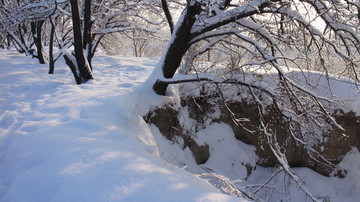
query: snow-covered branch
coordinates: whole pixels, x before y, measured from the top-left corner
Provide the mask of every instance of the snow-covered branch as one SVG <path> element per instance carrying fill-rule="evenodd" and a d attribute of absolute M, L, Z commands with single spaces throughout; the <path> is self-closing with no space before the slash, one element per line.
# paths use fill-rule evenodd
<path fill-rule="evenodd" d="M 239 19 L 243 18 L 256 14 L 261 13 L 261 10 L 265 7 L 269 6 L 270 4 L 269 0 L 254 0 L 250 2 L 249 2 L 228 11 L 227 10 L 223 10 L 215 16 L 203 19 L 202 19 L 200 15 L 199 18 L 196 22 L 191 30 L 192 35 L 197 36 L 225 25 L 235 21 Z"/>

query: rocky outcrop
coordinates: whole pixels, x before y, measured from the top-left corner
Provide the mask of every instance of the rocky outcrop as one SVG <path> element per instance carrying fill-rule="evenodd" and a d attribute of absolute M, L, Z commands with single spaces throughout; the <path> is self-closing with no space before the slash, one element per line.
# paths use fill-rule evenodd
<path fill-rule="evenodd" d="M 308 167 L 321 174 L 328 176 L 332 174 L 343 178 L 347 171 L 335 170 L 335 166 L 339 163 L 344 155 L 353 147 L 360 149 L 360 117 L 353 112 L 345 112 L 340 110 L 336 110 L 333 115 L 338 123 L 345 129 L 345 132 L 333 126 L 319 137 L 315 138 L 310 142 L 302 142 L 298 141 L 291 135 L 289 130 L 290 126 L 298 129 L 297 133 L 301 133 L 301 126 L 295 124 L 284 117 L 274 106 L 270 104 L 265 109 L 266 113 L 263 118 L 267 125 L 267 130 L 273 134 L 282 152 L 286 157 L 290 166 L 295 167 Z M 196 122 L 196 125 L 205 128 L 209 123 L 216 122 L 222 122 L 228 124 L 232 129 L 237 140 L 256 146 L 256 152 L 259 158 L 256 164 L 266 167 L 272 167 L 278 165 L 278 162 L 271 150 L 263 130 L 259 127 L 260 123 L 260 117 L 257 104 L 245 100 L 235 101 L 224 101 L 213 95 L 208 96 L 188 97 L 182 98 L 180 107 L 187 108 L 187 116 Z M 183 148 L 189 147 L 192 152 L 197 163 L 200 164 L 205 163 L 209 157 L 209 145 L 197 145 L 196 140 L 196 128 L 190 133 L 182 127 L 184 125 L 180 121 L 179 112 L 171 105 L 153 110 L 144 118 L 147 123 L 156 125 L 164 136 L 170 141 L 174 141 L 175 137 L 179 137 L 183 139 Z M 215 111 L 220 112 L 220 115 L 212 116 Z M 326 123 L 331 125 L 331 122 Z"/>
<path fill-rule="evenodd" d="M 207 144 L 203 145 L 198 145 L 191 135 L 184 130 L 181 126 L 179 122 L 178 116 L 178 112 L 171 107 L 167 106 L 168 107 L 158 108 L 148 113 L 144 118 L 147 123 L 156 125 L 161 133 L 170 141 L 174 141 L 176 137 L 182 138 L 183 142 L 182 148 L 185 149 L 187 146 L 192 152 L 195 160 L 197 164 L 201 164 L 206 162 L 209 157 L 209 147 Z"/>

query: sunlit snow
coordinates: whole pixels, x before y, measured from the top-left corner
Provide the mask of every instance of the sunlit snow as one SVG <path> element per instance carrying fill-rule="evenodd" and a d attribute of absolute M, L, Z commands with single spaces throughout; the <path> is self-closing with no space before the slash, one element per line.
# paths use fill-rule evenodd
<path fill-rule="evenodd" d="M 199 132 L 197 141 L 210 143 L 212 155 L 205 165 L 196 165 L 189 149 L 182 150 L 179 145 L 173 144 L 164 138 L 156 127 L 147 125 L 142 118 L 143 114 L 152 107 L 170 101 L 175 98 L 158 96 L 152 92 L 149 83 L 144 83 L 157 63 L 157 59 L 107 56 L 96 56 L 93 62 L 95 80 L 82 85 L 76 85 L 69 69 L 62 63 L 57 64 L 54 75 L 47 74 L 47 65 L 39 65 L 36 60 L 19 54 L 14 51 L 0 50 L 0 201 L 8 202 L 73 201 L 245 201 L 247 197 L 243 198 L 227 195 L 198 175 L 209 170 L 222 175 L 241 187 L 263 184 L 277 168 L 258 168 L 245 180 L 246 170 L 226 166 L 233 161 L 235 166 L 245 160 L 254 165 L 256 157 L 252 147 L 234 139 L 231 129 L 225 124 L 214 124 Z M 294 169 L 307 184 L 315 196 L 333 201 L 357 201 L 360 197 L 360 187 L 358 171 L 360 167 L 359 154 L 354 148 L 340 165 L 349 170 L 349 176 L 342 179 L 322 176 L 306 168 Z M 266 199 L 277 200 L 310 201 L 289 178 L 280 174 L 277 180 L 266 186 L 273 187 L 270 191 L 259 194 Z M 284 190 L 288 191 L 284 195 L 280 195 Z"/>

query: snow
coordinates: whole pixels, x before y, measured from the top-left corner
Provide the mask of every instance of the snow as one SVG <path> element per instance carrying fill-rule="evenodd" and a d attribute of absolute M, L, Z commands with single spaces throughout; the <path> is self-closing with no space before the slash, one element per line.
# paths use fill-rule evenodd
<path fill-rule="evenodd" d="M 314 94 L 320 97 L 329 98 L 338 102 L 343 105 L 343 111 L 352 111 L 359 115 L 360 115 L 360 91 L 359 84 L 347 78 L 333 75 L 327 75 L 323 73 L 315 72 L 313 71 L 303 72 L 296 70 L 291 70 L 287 75 L 295 82 L 300 86 L 306 86 L 308 91 L 314 91 L 313 95 Z"/>
<path fill-rule="evenodd" d="M 0 201 L 10 202 L 15 201 L 247 201 L 246 197 L 231 196 L 226 190 L 234 191 L 234 187 L 220 187 L 232 183 L 249 191 L 255 191 L 271 177 L 276 176 L 256 193 L 265 201 L 311 201 L 283 171 L 277 172 L 279 168 L 264 168 L 257 166 L 250 176 L 242 164 L 254 166 L 257 158 L 253 147 L 236 140 L 229 126 L 222 123 L 211 123 L 205 128 L 198 131 L 196 140 L 199 145 L 207 143 L 210 149 L 210 158 L 204 165 L 197 165 L 190 150 L 172 142 L 163 137 L 155 126 L 146 124 L 142 117 L 149 109 L 170 102 L 176 102 L 177 96 L 157 96 L 151 89 L 152 79 L 147 80 L 159 59 L 113 56 L 96 56 L 93 61 L 95 80 L 82 85 L 76 85 L 70 70 L 63 62 L 58 64 L 53 75 L 47 74 L 47 65 L 39 65 L 36 60 L 19 54 L 14 51 L 0 50 Z M 360 166 L 360 153 L 355 148 L 345 156 L 344 160 L 338 167 L 348 169 L 348 176 L 342 179 L 335 177 L 324 177 L 306 168 L 298 168 L 294 169 L 315 197 L 333 201 L 357 201 L 360 196 L 359 170 Z M 337 92 L 343 92 L 337 83 Z M 191 120 L 183 120 L 190 124 Z M 221 182 L 215 179 L 227 180 Z M 215 174 L 203 175 L 210 172 Z"/>
<path fill-rule="evenodd" d="M 239 199 L 221 193 L 207 182 L 158 158 L 155 142 L 144 121 L 134 110 L 139 104 L 147 105 L 147 95 L 138 95 L 135 86 L 143 82 L 151 72 L 157 60 L 151 59 L 97 56 L 93 63 L 96 80 L 80 86 L 76 85 L 69 69 L 62 65 L 56 68 L 54 75 L 47 75 L 47 65 L 39 65 L 35 59 L 27 58 L 12 51 L 0 51 L 1 64 L 0 75 L 0 201 L 161 201 L 230 201 Z"/>
<path fill-rule="evenodd" d="M 244 179 L 248 177 L 246 168 L 244 164 L 254 167 L 256 166 L 257 155 L 255 153 L 255 147 L 241 142 L 236 140 L 233 133 L 231 127 L 223 123 L 214 123 L 205 129 L 198 132 L 197 135 L 199 140 L 200 141 L 196 141 L 201 145 L 205 143 L 209 144 L 210 148 L 210 156 L 208 160 L 202 167 L 210 168 L 215 172 L 229 177 L 232 179 Z M 226 167 L 223 165 L 231 165 Z"/>
<path fill-rule="evenodd" d="M 235 19 L 239 19 L 239 16 L 246 16 L 254 12 L 258 12 L 258 8 L 263 5 L 268 3 L 267 0 L 254 0 L 250 2 L 240 6 L 238 6 L 234 8 L 227 11 L 227 10 L 217 13 L 217 15 L 210 17 L 205 16 L 205 19 L 204 19 L 200 17 L 196 22 L 192 28 L 190 32 L 196 35 L 206 28 L 211 27 L 219 23 L 225 22 L 228 21 L 235 21 Z"/>

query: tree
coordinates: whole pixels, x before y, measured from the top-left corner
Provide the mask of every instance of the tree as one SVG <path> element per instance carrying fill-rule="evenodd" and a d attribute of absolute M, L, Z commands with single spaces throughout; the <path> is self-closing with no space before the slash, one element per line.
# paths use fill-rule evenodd
<path fill-rule="evenodd" d="M 152 34 L 156 32 L 157 27 L 162 24 L 162 19 L 160 22 L 152 20 L 149 16 L 160 11 L 154 3 L 149 1 L 143 1 L 139 3 L 135 3 L 130 1 L 104 0 L 97 0 L 92 2 L 91 0 L 84 0 L 81 12 L 75 10 L 79 7 L 79 2 L 75 2 L 71 1 L 71 13 L 73 26 L 75 57 L 77 61 L 81 55 L 85 54 L 85 64 L 87 67 L 83 70 L 90 69 L 83 79 L 80 78 L 76 79 L 78 84 L 86 81 L 92 78 L 90 75 L 92 68 L 91 61 L 95 53 L 98 46 L 106 35 L 117 33 L 123 33 L 128 36 L 126 32 L 131 30 L 135 30 L 141 33 L 145 33 Z M 65 51 L 64 55 L 68 65 L 71 66 L 73 73 L 82 71 L 77 71 L 73 61 L 75 61 L 73 56 Z M 150 28 L 146 25 L 151 25 L 154 27 Z M 146 14 L 144 14 L 142 10 L 146 10 Z M 77 14 L 79 17 L 79 22 L 77 19 Z M 79 56 L 76 55 L 78 51 Z M 78 27 L 74 25 L 80 25 Z M 80 29 L 80 31 L 75 29 Z M 80 41 L 82 42 L 80 46 Z"/>
<path fill-rule="evenodd" d="M 44 20 L 40 20 L 40 21 L 31 22 L 31 30 L 34 42 L 37 49 L 37 55 L 34 57 L 37 57 L 39 61 L 40 64 L 45 64 L 45 59 L 43 53 L 42 36 L 41 31 L 42 33 L 42 27 L 45 21 Z"/>
<path fill-rule="evenodd" d="M 356 70 L 358 63 L 355 58 L 359 53 L 359 35 L 356 30 L 359 25 L 356 18 L 353 17 L 359 6 L 350 1 L 343 2 L 323 0 L 312 1 L 308 0 L 283 2 L 281 1 L 259 0 L 240 2 L 238 6 L 230 4 L 231 1 L 187 1 L 186 5 L 179 20 L 170 40 L 169 48 L 166 50 L 160 63 L 162 73 L 165 79 L 172 78 L 179 66 L 183 57 L 192 45 L 208 39 L 213 39 L 203 47 L 201 53 L 205 52 L 220 41 L 224 41 L 222 36 L 235 36 L 238 40 L 250 45 L 257 50 L 252 52 L 260 54 L 265 63 L 269 63 L 275 67 L 281 77 L 283 77 L 281 68 L 279 68 L 279 57 L 283 61 L 295 61 L 291 58 L 286 56 L 283 52 L 282 44 L 293 44 L 291 48 L 299 49 L 302 44 L 306 47 L 302 50 L 298 50 L 297 54 L 304 52 L 316 52 L 320 58 L 323 58 L 324 49 L 329 49 L 333 52 L 345 62 L 348 70 L 354 74 L 354 78 L 359 81 Z M 286 42 L 281 34 L 284 30 L 284 18 L 289 21 L 287 24 L 291 24 L 297 28 L 291 31 L 294 32 L 304 33 L 303 41 L 298 40 L 294 37 Z M 168 84 L 160 79 L 154 85 L 155 92 L 161 95 L 165 95 Z M 312 22 L 316 18 L 320 18 L 326 26 L 324 30 L 317 29 Z M 245 32 L 255 35 L 264 42 L 264 45 L 247 36 Z M 311 12 L 315 12 L 314 16 L 309 16 Z M 279 29 L 278 33 L 273 31 Z M 280 23 L 280 27 L 275 26 Z M 334 37 L 335 34 L 338 38 Z"/>
<path fill-rule="evenodd" d="M 301 180 L 289 166 L 282 144 L 278 142 L 276 132 L 268 129 L 269 120 L 265 118 L 268 103 L 272 103 L 274 109 L 272 113 L 279 114 L 282 120 L 288 120 L 287 126 L 288 138 L 305 148 L 308 155 L 317 162 L 330 168 L 334 168 L 332 162 L 320 155 L 318 151 L 308 143 L 314 134 L 323 133 L 329 128 L 343 129 L 336 121 L 333 116 L 334 110 L 329 108 L 336 98 L 327 98 L 312 92 L 311 87 L 315 88 L 317 84 L 305 77 L 301 79 L 292 78 L 288 70 L 294 68 L 301 72 L 308 70 L 322 71 L 325 77 L 332 73 L 349 77 L 359 82 L 359 69 L 360 43 L 359 24 L 357 16 L 359 5 L 351 1 L 319 0 L 298 0 L 284 1 L 266 0 L 240 1 L 232 3 L 232 1 L 216 1 L 188 0 L 185 5 L 182 13 L 175 26 L 167 48 L 164 52 L 155 71 L 153 90 L 160 95 L 166 95 L 167 85 L 188 82 L 207 82 L 213 84 L 215 89 L 212 95 L 222 96 L 223 86 L 235 84 L 238 88 L 238 94 L 248 96 L 257 107 L 260 128 L 269 148 L 279 165 L 299 186 L 312 200 L 318 201 L 303 184 Z M 211 54 L 218 55 L 224 61 L 231 61 L 217 64 L 211 64 L 202 69 L 200 65 L 192 69 L 188 66 L 184 72 L 190 75 L 179 75 L 174 79 L 174 74 L 178 71 L 185 56 L 189 55 L 190 61 L 200 57 L 211 50 Z M 271 78 L 271 82 L 262 80 L 264 74 Z M 234 122 L 238 122 L 235 113 L 229 113 L 234 115 Z M 275 78 L 273 72 L 276 72 Z"/>
<path fill-rule="evenodd" d="M 50 16 L 49 19 L 51 29 L 50 31 L 49 48 L 49 69 L 48 73 L 51 74 L 55 73 L 54 72 L 55 66 L 55 61 L 53 53 L 55 33 L 55 25 L 52 18 Z"/>
<path fill-rule="evenodd" d="M 54 0 L 41 1 L 37 0 L 31 1 L 9 1 L 5 0 L 0 2 L 0 17 L 1 25 L 0 30 L 6 33 L 11 38 L 14 45 L 19 51 L 37 58 L 41 64 L 44 64 L 46 59 L 43 53 L 42 30 L 45 20 L 48 16 L 52 15 L 56 8 L 56 4 Z M 36 51 L 31 48 L 35 43 Z M 31 34 L 32 41 L 27 40 Z"/>
<path fill-rule="evenodd" d="M 74 47 L 74 55 L 70 54 L 66 54 L 65 53 L 64 58 L 66 62 L 72 71 L 75 78 L 77 84 L 79 84 L 84 83 L 93 78 L 90 66 L 87 59 L 84 54 L 83 45 L 83 37 L 81 31 L 81 24 L 79 10 L 78 1 L 76 0 L 70 0 L 72 18 L 73 30 L 72 28 L 73 33 Z M 83 32 L 86 33 L 90 31 L 91 30 L 87 30 Z M 86 44 L 84 40 L 84 44 L 87 45 L 87 41 L 86 40 Z M 83 24 L 89 24 L 89 22 L 87 22 Z M 85 28 L 90 29 L 90 26 Z M 87 18 L 88 21 L 91 18 Z M 86 0 L 89 1 L 91 0 Z"/>
<path fill-rule="evenodd" d="M 99 44 L 99 39 L 107 38 L 100 45 L 105 49 L 110 49 L 114 48 L 114 41 L 110 39 L 110 44 L 105 43 L 112 37 L 115 38 L 120 38 L 127 41 L 120 41 L 120 47 L 115 47 L 118 49 L 126 49 L 125 45 L 130 38 L 132 48 L 135 55 L 142 55 L 142 52 L 150 39 L 158 39 L 157 32 L 164 25 L 164 20 L 162 14 L 161 6 L 158 1 L 147 0 L 138 2 L 128 1 L 124 1 L 106 0 L 108 1 L 103 1 L 101 5 L 95 6 L 93 13 L 93 18 L 98 19 L 93 22 L 94 29 L 92 33 L 94 43 Z"/>
<path fill-rule="evenodd" d="M 163 19 L 158 20 L 161 12 L 160 4 L 150 0 L 138 2 L 130 1 L 106 0 L 96 0 L 64 1 L 48 0 L 44 1 L 34 0 L 23 0 L 13 1 L 5 0 L 0 2 L 0 31 L 7 34 L 0 38 L 2 44 L 6 42 L 12 42 L 14 47 L 20 52 L 38 58 L 40 63 L 49 62 L 49 74 L 53 73 L 57 59 L 63 56 L 74 75 L 77 84 L 81 84 L 92 78 L 92 60 L 99 45 L 104 37 L 111 34 L 121 33 L 128 37 L 132 30 L 134 34 L 133 40 L 140 55 L 147 43 L 143 36 L 145 33 L 153 36 L 163 23 Z M 47 59 L 43 47 L 44 44 L 49 45 L 49 54 Z M 55 45 L 59 51 L 55 54 L 54 47 Z M 73 47 L 75 51 L 69 51 Z M 35 45 L 36 50 L 31 48 Z M 85 54 L 85 59 L 81 56 Z"/>
<path fill-rule="evenodd" d="M 91 69 L 91 62 L 93 55 L 93 53 L 91 53 L 92 46 L 91 29 L 92 24 L 91 17 L 91 0 L 85 0 L 84 5 L 84 20 L 83 25 L 84 23 L 83 34 L 83 44 L 82 46 L 87 53 L 87 60 L 90 67 Z"/>

